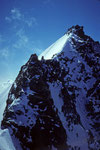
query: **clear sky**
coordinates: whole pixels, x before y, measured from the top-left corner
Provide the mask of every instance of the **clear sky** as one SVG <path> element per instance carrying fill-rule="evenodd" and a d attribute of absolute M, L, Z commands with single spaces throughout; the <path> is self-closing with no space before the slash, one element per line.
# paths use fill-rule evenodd
<path fill-rule="evenodd" d="M 25 64 L 29 58 L 32 53 L 37 53 L 38 55 L 50 45 L 63 35 L 67 30 L 70 27 L 77 24 L 84 26 L 85 33 L 92 37 L 95 41 L 100 41 L 100 0 L 0 0 L 0 82 L 6 81 L 7 80 L 12 79 L 14 80 L 18 73 L 20 69 L 21 65 Z"/>

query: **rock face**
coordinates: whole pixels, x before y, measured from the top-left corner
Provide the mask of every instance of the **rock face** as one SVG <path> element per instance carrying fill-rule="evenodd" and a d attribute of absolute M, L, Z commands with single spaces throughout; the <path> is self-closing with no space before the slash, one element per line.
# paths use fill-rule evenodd
<path fill-rule="evenodd" d="M 29 60 L 21 69 L 18 76 L 13 84 L 8 96 L 6 108 L 4 113 L 4 117 L 2 123 L 2 129 L 8 128 L 15 146 L 16 150 L 100 150 L 100 46 L 99 42 L 94 42 L 90 37 L 85 35 L 82 27 L 77 25 L 70 28 L 66 34 L 59 40 L 55 43 L 39 56 L 39 60 L 36 54 L 32 55 Z"/>

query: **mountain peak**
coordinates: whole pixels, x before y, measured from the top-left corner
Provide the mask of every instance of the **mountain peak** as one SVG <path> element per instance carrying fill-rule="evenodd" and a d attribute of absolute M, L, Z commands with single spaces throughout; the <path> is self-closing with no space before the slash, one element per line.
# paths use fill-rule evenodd
<path fill-rule="evenodd" d="M 83 26 L 75 25 L 76 26 L 72 26 L 72 27 L 68 29 L 67 34 L 73 33 L 80 37 L 80 38 L 84 38 L 84 40 L 87 36 L 85 34 L 83 28 L 84 30 Z"/>
<path fill-rule="evenodd" d="M 83 31 L 83 26 L 82 26 L 77 25 L 73 26 L 67 30 L 71 32 L 80 31 L 80 30 Z"/>
<path fill-rule="evenodd" d="M 39 57 L 40 61 L 43 55 L 44 59 L 50 59 L 54 58 L 54 56 L 64 51 L 65 49 L 70 50 L 72 49 L 71 39 L 74 38 L 75 40 L 77 34 L 77 37 L 80 37 L 77 39 L 81 39 L 79 38 L 86 40 L 88 36 L 85 35 L 83 30 L 83 26 L 75 25 L 77 26 L 73 26 L 70 28 L 68 30 L 65 34 L 49 47 L 44 51 L 43 52 Z M 68 48 L 65 48 L 66 47 Z"/>
<path fill-rule="evenodd" d="M 83 29 L 84 28 L 77 25 L 70 28 L 66 34 L 59 39 L 42 53 L 39 57 L 39 61 L 36 54 L 31 55 L 29 60 L 21 69 L 8 95 L 6 107 L 3 117 L 1 128 L 4 129 L 8 128 L 12 137 L 16 150 L 34 150 L 73 150 L 85 150 L 100 150 L 100 105 L 99 101 L 100 97 L 100 58 L 100 45 L 84 34 Z"/>
<path fill-rule="evenodd" d="M 83 46 L 82 44 L 86 45 L 85 44 L 87 43 L 86 47 L 87 46 L 88 48 L 90 44 L 91 46 L 91 43 L 94 43 L 94 40 L 89 36 L 85 35 L 83 28 L 83 26 L 75 25 L 68 29 L 68 31 L 60 38 L 45 50 L 44 49 L 43 53 L 40 54 L 38 58 L 40 59 L 38 60 L 41 60 L 43 56 L 44 59 L 52 59 L 59 54 L 63 52 L 67 54 L 66 55 L 72 51 L 74 51 L 74 49 L 76 49 L 80 46 L 78 45 Z M 97 48 L 99 44 L 98 42 L 95 42 L 96 46 Z M 86 50 L 85 45 L 83 48 L 80 49 L 83 50 L 83 49 Z"/>

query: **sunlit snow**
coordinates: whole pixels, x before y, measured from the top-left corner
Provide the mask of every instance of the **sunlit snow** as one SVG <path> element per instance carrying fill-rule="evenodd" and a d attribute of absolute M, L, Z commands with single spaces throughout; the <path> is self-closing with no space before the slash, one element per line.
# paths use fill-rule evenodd
<path fill-rule="evenodd" d="M 2 130 L 1 129 L 1 122 L 3 118 L 3 113 L 6 106 L 6 102 L 8 95 L 8 93 L 11 87 L 11 81 L 9 84 L 9 81 L 7 85 L 7 83 L 4 83 L 2 87 L 4 88 L 2 90 L 1 88 L 0 95 L 0 150 L 15 150 L 14 146 L 13 145 L 12 140 L 9 133 L 8 129 Z"/>
<path fill-rule="evenodd" d="M 67 42 L 67 41 L 71 35 L 66 34 L 63 36 L 54 43 L 49 47 L 40 55 L 39 56 L 38 58 L 41 59 L 43 55 L 44 59 L 51 59 L 53 56 L 54 55 L 61 52 L 66 44 Z"/>

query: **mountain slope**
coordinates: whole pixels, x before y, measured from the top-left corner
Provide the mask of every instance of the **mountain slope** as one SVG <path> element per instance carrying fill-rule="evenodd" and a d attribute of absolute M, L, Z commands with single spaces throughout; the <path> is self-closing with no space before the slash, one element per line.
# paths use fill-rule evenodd
<path fill-rule="evenodd" d="M 16 150 L 21 150 L 19 149 L 28 150 L 81 150 L 99 150 L 100 148 L 100 87 L 100 45 L 98 42 L 94 42 L 90 37 L 84 34 L 83 28 L 77 25 L 70 28 L 66 34 L 51 46 L 42 53 L 38 58 L 35 54 L 31 56 L 29 60 L 21 69 L 18 76 L 13 84 L 8 96 L 6 110 L 5 108 L 4 117 L 2 123 L 2 129 L 8 128 L 13 140 Z"/>
<path fill-rule="evenodd" d="M 8 95 L 8 93 L 11 87 L 12 83 L 13 82 L 9 80 L 9 81 L 2 84 L 1 84 L 0 88 L 1 86 L 0 93 L 0 150 L 15 150 L 14 146 L 13 145 L 12 140 L 9 133 L 8 129 L 1 130 L 1 122 L 3 118 L 3 113 L 6 106 L 6 102 Z"/>
<path fill-rule="evenodd" d="M 1 90 L 0 97 L 0 128 L 1 126 L 1 122 L 3 118 L 3 113 L 6 106 L 6 102 L 8 95 L 8 93 L 11 87 L 11 84 L 10 83 L 8 84 L 7 85 L 2 87 L 4 89 Z"/>

